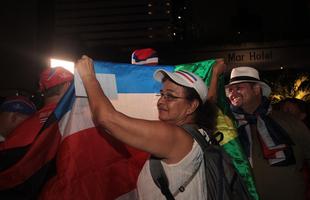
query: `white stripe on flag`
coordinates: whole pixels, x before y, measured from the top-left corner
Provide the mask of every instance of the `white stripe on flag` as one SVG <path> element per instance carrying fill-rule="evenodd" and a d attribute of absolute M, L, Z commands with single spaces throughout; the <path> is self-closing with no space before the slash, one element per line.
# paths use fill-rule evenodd
<path fill-rule="evenodd" d="M 92 118 L 91 113 L 89 108 L 88 99 L 86 98 L 82 98 L 76 97 L 76 99 L 73 106 L 71 111 L 67 112 L 62 118 L 59 123 L 59 129 L 63 139 L 68 136 L 78 132 L 85 129 L 90 128 L 95 126 L 92 120 Z"/>
<path fill-rule="evenodd" d="M 119 111 L 131 117 L 152 120 L 158 119 L 158 114 L 157 110 L 156 105 L 158 98 L 155 94 L 147 94 L 144 93 L 140 94 L 119 94 L 117 100 L 113 100 L 111 101 L 115 108 Z M 62 118 L 59 123 L 59 128 L 63 139 L 68 136 L 78 132 L 95 126 L 92 120 L 92 116 L 89 107 L 88 100 L 89 99 L 77 96 L 71 111 L 67 112 Z"/>
<path fill-rule="evenodd" d="M 116 100 L 111 100 L 112 103 L 117 110 L 129 116 L 136 118 L 138 118 L 150 120 L 157 120 L 158 118 L 158 114 L 157 107 L 156 105 L 159 97 L 155 96 L 157 95 L 153 93 L 143 93 L 139 94 L 127 93 L 120 93 L 122 94 L 118 94 L 118 99 Z"/>

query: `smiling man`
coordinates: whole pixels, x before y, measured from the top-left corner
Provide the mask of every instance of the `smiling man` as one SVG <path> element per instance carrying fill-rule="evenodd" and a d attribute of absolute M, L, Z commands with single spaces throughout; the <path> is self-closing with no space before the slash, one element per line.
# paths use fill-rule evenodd
<path fill-rule="evenodd" d="M 229 83 L 225 88 L 226 95 L 231 103 L 231 110 L 237 122 L 237 125 L 239 138 L 251 164 L 257 189 L 261 199 L 265 200 L 282 199 L 305 199 L 305 185 L 301 169 L 304 159 L 309 163 L 310 155 L 310 135 L 309 131 L 304 124 L 292 117 L 278 111 L 273 111 L 270 102 L 267 98 L 271 92 L 270 87 L 260 79 L 258 71 L 251 67 L 237 67 L 232 70 Z"/>

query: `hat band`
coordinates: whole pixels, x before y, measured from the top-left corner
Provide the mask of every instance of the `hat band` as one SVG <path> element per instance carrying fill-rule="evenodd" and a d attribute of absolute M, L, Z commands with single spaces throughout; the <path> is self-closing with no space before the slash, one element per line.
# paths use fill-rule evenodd
<path fill-rule="evenodd" d="M 247 76 L 237 76 L 239 77 L 235 77 L 231 78 L 229 82 L 232 83 L 230 82 L 239 81 L 244 81 L 242 80 L 247 81 L 251 81 L 255 80 L 256 81 L 261 81 L 258 79 L 253 77 Z"/>
<path fill-rule="evenodd" d="M 197 82 L 197 80 L 194 76 L 187 72 L 182 70 L 174 72 L 182 76 L 191 83 L 193 84 L 196 80 Z"/>

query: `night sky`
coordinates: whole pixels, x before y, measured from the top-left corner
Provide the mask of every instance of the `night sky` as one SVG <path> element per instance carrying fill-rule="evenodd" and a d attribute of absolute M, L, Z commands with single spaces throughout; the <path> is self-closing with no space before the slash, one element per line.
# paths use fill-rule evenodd
<path fill-rule="evenodd" d="M 0 20 L 1 28 L 0 36 L 2 65 L 0 72 L 0 94 L 5 95 L 6 91 L 16 89 L 34 92 L 37 86 L 38 73 L 48 62 L 48 57 L 56 46 L 68 55 L 71 60 L 83 53 L 89 53 L 97 59 L 103 59 L 118 62 L 130 62 L 130 54 L 133 49 L 146 46 L 152 46 L 162 51 L 162 61 L 177 64 L 181 54 L 189 54 L 193 52 L 206 51 L 200 49 L 214 49 L 229 45 L 234 46 L 250 43 L 261 44 L 268 42 L 296 41 L 309 45 L 310 34 L 308 28 L 310 24 L 310 2 L 305 0 L 287 0 L 272 2 L 265 0 L 248 1 L 242 0 L 230 1 L 226 0 L 208 1 L 204 0 L 188 1 L 183 0 L 171 2 L 174 15 L 171 16 L 175 30 L 179 31 L 176 36 L 170 36 L 167 40 L 161 36 L 159 42 L 149 43 L 145 45 L 138 43 L 134 45 L 115 45 L 111 44 L 107 45 L 90 46 L 89 38 L 77 37 L 72 37 L 74 42 L 60 42 L 55 38 L 57 15 L 61 12 L 57 8 L 72 2 L 79 4 L 87 2 L 93 3 L 95 1 L 87 0 L 74 1 L 64 0 L 48 0 L 44 1 L 34 0 L 22 1 L 13 0 L 2 3 Z M 186 56 L 184 62 L 200 59 L 200 57 Z M 149 2 L 154 6 L 157 1 L 144 1 L 139 2 Z M 101 2 L 108 3 L 112 1 L 106 0 Z M 182 19 L 176 19 L 179 15 Z"/>

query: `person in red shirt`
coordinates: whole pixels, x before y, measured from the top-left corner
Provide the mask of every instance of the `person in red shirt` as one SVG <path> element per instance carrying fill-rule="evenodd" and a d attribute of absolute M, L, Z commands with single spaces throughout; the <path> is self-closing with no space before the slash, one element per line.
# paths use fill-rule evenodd
<path fill-rule="evenodd" d="M 67 70 L 61 67 L 57 67 L 55 68 L 48 68 L 43 71 L 40 76 L 39 85 L 40 92 L 42 92 L 43 96 L 44 106 L 38 111 L 38 115 L 41 124 L 44 123 L 56 106 L 59 101 L 65 93 L 69 87 L 73 79 L 73 74 Z"/>
<path fill-rule="evenodd" d="M 1 162 L 0 171 L 0 199 L 37 199 L 45 183 L 56 173 L 55 164 L 55 156 L 61 140 L 57 123 L 49 123 L 53 120 L 46 121 L 51 116 L 57 105 L 71 84 L 73 79 L 73 74 L 61 67 L 57 67 L 55 68 L 47 68 L 41 73 L 39 82 L 40 90 L 44 96 L 43 99 L 44 103 L 43 107 L 39 110 L 31 117 L 27 119 L 21 124 L 8 136 L 4 142 L 0 142 L 0 158 Z"/>
<path fill-rule="evenodd" d="M 44 103 L 43 107 L 36 112 L 33 116 L 28 119 L 9 136 L 6 141 L 7 145 L 5 146 L 10 146 L 9 144 L 14 143 L 14 147 L 21 145 L 28 145 L 33 142 L 33 141 L 47 119 L 54 110 L 56 108 L 57 104 L 69 87 L 74 77 L 72 73 L 65 69 L 61 67 L 57 67 L 55 68 L 47 68 L 40 74 L 39 87 L 40 92 L 43 94 L 43 103 Z M 31 131 L 24 131 L 29 129 L 30 127 Z"/>

